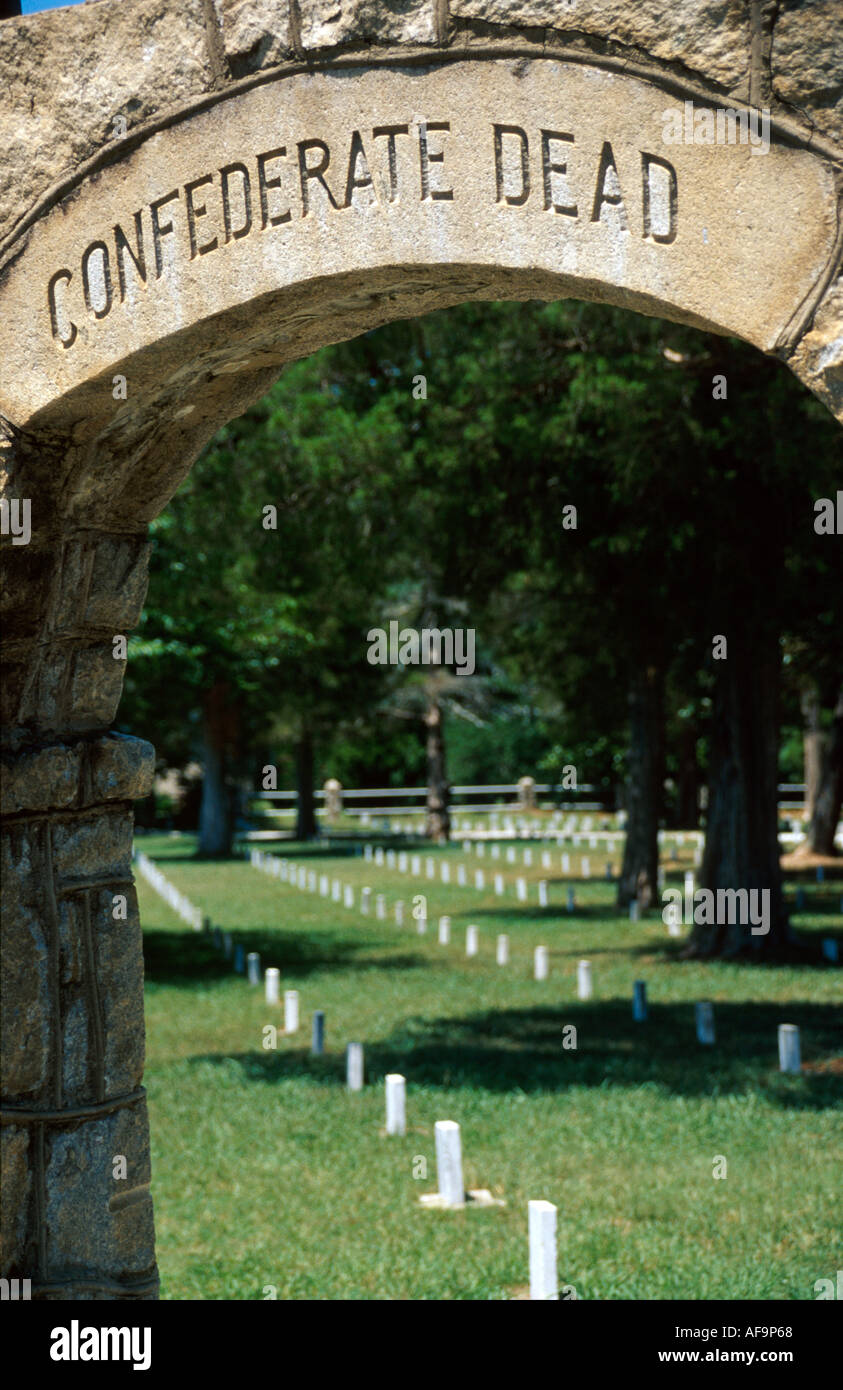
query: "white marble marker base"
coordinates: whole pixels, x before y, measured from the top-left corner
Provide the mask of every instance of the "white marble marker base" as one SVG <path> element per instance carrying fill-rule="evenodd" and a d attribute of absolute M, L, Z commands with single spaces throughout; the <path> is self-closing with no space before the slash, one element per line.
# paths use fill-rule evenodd
<path fill-rule="evenodd" d="M 461 1203 L 449 1203 L 442 1194 L 438 1192 L 420 1195 L 419 1204 L 429 1209 L 453 1211 L 463 1210 L 468 1207 L 489 1207 L 506 1205 L 505 1200 L 493 1197 L 489 1189 L 477 1189 L 468 1191 L 465 1195 L 465 1201 Z"/>

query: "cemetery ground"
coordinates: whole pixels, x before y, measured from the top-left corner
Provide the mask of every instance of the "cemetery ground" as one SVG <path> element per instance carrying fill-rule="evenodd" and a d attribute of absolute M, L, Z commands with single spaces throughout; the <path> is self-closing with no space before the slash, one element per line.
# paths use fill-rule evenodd
<path fill-rule="evenodd" d="M 300 1029 L 285 1037 L 282 1007 L 269 1005 L 204 934 L 185 925 L 143 877 L 137 875 L 146 962 L 147 1070 L 159 1258 L 164 1299 L 504 1299 L 525 1297 L 528 1280 L 527 1202 L 538 1197 L 558 1205 L 559 1280 L 583 1299 L 815 1299 L 814 1285 L 843 1265 L 838 1168 L 843 1137 L 843 1053 L 839 969 L 827 964 L 770 966 L 679 960 L 683 940 L 670 937 L 658 911 L 631 922 L 614 907 L 616 884 L 579 876 L 580 850 L 571 853 L 571 875 L 539 866 L 541 846 L 528 867 L 465 855 L 460 846 L 406 848 L 436 862 L 435 881 L 375 865 L 344 849 L 286 843 L 272 851 L 354 887 L 354 909 L 260 872 L 244 860 L 197 861 L 193 836 L 146 835 L 137 844 L 213 923 L 281 973 L 281 988 L 299 991 Z M 418 1198 L 437 1189 L 433 1124 L 442 1118 L 461 1124 L 466 1187 L 487 1188 L 506 1205 L 443 1211 L 423 1209 Z M 794 919 L 801 931 L 842 938 L 841 878 L 806 885 L 806 907 Z M 384 1076 L 394 1071 L 407 1079 L 407 1134 L 384 1135 Z M 803 1070 L 797 1077 L 778 1072 L 778 1024 L 795 1022 L 801 1030 Z M 441 860 L 485 868 L 486 889 L 440 882 Z M 345 1047 L 351 1040 L 365 1045 L 366 1086 L 361 1093 L 346 1090 Z M 717 1043 L 705 1048 L 695 1038 L 694 1003 L 713 1001 Z M 310 1020 L 315 1009 L 326 1012 L 325 1055 L 310 1056 Z M 647 983 L 648 1018 L 633 1022 L 631 1000 L 635 979 Z M 594 997 L 577 998 L 577 963 L 592 961 Z M 414 894 L 427 895 L 427 932 L 420 935 L 410 909 Z M 549 978 L 533 979 L 533 951 L 549 947 Z M 464 934 L 469 923 L 479 927 L 479 955 L 467 959 Z M 496 965 L 497 934 L 509 935 L 510 964 Z M 451 916 L 450 944 L 438 944 L 439 915 Z M 667 869 L 667 883 L 680 885 L 690 860 Z M 515 875 L 528 879 L 529 903 L 516 901 Z M 537 879 L 548 880 L 549 906 L 537 907 Z M 505 897 L 492 891 L 492 870 L 505 874 Z M 362 886 L 373 888 L 369 914 L 360 915 Z M 562 1046 L 565 1027 L 576 1027 L 576 1050 Z M 277 1048 L 264 1047 L 266 1025 L 278 1028 Z M 387 919 L 375 916 L 375 893 L 385 895 Z M 565 911 L 567 886 L 576 890 L 575 912 Z M 395 925 L 393 907 L 404 901 L 404 926 Z M 592 874 L 607 858 L 590 851 Z"/>

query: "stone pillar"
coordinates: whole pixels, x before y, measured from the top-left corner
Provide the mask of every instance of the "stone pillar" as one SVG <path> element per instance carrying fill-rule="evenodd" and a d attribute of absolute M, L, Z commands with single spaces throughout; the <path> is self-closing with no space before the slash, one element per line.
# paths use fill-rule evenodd
<path fill-rule="evenodd" d="M 536 806 L 535 781 L 532 777 L 526 776 L 519 779 L 518 784 L 518 796 L 517 809 L 522 810 L 534 810 Z"/>
<path fill-rule="evenodd" d="M 337 821 L 343 810 L 343 802 L 342 798 L 343 788 L 341 783 L 335 778 L 328 778 L 323 786 L 324 798 L 324 812 L 327 821 L 333 823 Z"/>
<path fill-rule="evenodd" d="M 151 1299 L 157 1296 L 146 1099 L 141 1083 L 144 1063 L 143 968 L 140 922 L 131 865 L 134 800 L 150 792 L 155 755 L 149 743 L 107 732 L 119 701 L 125 662 L 112 640 L 136 626 L 146 592 L 146 535 L 76 530 L 59 520 L 48 491 L 53 474 L 46 468 L 32 488 L 32 539 L 26 546 L 2 545 L 3 593 L 2 744 L 0 748 L 0 885 L 2 889 L 2 1221 L 0 1229 L 0 1277 L 30 1279 L 33 1300 Z"/>
<path fill-rule="evenodd" d="M 154 757 L 152 746 L 140 740 L 109 735 L 61 742 L 2 757 L 2 1170 L 3 1174 L 1 1276 L 31 1278 L 33 1300 L 152 1298 L 157 1296 L 147 1114 L 142 1078 L 144 1061 L 143 964 L 140 923 L 131 865 L 133 800 L 150 790 Z"/>

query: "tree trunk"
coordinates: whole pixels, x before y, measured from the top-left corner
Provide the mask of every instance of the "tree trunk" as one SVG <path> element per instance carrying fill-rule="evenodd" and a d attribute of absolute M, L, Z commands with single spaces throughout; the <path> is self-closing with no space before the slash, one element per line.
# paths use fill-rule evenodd
<path fill-rule="evenodd" d="M 843 804 L 843 685 L 841 685 L 833 717 L 832 727 L 825 744 L 820 777 L 809 833 L 810 851 L 818 855 L 831 856 L 837 854 L 834 839 Z"/>
<path fill-rule="evenodd" d="M 679 738 L 677 792 L 677 828 L 681 830 L 697 829 L 699 822 L 699 802 L 700 772 L 697 754 L 698 727 L 695 719 L 682 721 Z"/>
<path fill-rule="evenodd" d="M 710 737 L 709 792 L 705 847 L 698 886 L 713 894 L 714 921 L 694 924 L 687 955 L 733 957 L 744 953 L 761 960 L 785 953 L 792 939 L 782 892 L 777 805 L 780 655 L 777 634 L 747 624 L 729 634 L 728 657 L 715 663 L 715 686 Z M 720 890 L 746 890 L 763 920 L 752 924 L 747 911 L 727 908 L 728 899 L 716 899 Z M 701 916 L 705 908 L 701 902 L 695 909 Z"/>
<path fill-rule="evenodd" d="M 626 791 L 627 820 L 623 862 L 618 888 L 618 907 L 626 907 L 636 899 L 644 909 L 656 901 L 658 890 L 658 832 L 663 796 L 664 770 L 664 740 L 663 717 L 664 681 L 662 666 L 641 664 L 633 678 L 629 695 L 630 734 Z"/>
<path fill-rule="evenodd" d="M 812 821 L 819 788 L 823 765 L 824 737 L 821 725 L 819 693 L 816 684 L 812 682 L 802 688 L 800 702 L 803 721 L 803 778 L 805 786 L 804 801 L 804 818 L 807 824 Z"/>
<path fill-rule="evenodd" d="M 227 776 L 228 750 L 230 734 L 230 718 L 228 708 L 228 686 L 223 682 L 216 682 L 205 698 L 203 716 L 203 762 L 204 772 L 199 820 L 199 854 L 213 856 L 226 856 L 232 852 L 233 832 L 233 816 Z"/>
<path fill-rule="evenodd" d="M 298 742 L 296 752 L 297 798 L 297 811 L 296 840 L 303 841 L 313 839 L 318 833 L 313 785 L 314 773 L 314 757 L 312 737 L 308 729 L 303 729 Z"/>
<path fill-rule="evenodd" d="M 424 720 L 426 731 L 427 779 L 426 818 L 425 835 L 436 843 L 448 842 L 450 836 L 450 813 L 449 809 L 450 789 L 446 773 L 446 758 L 442 710 L 436 695 L 429 695 Z"/>

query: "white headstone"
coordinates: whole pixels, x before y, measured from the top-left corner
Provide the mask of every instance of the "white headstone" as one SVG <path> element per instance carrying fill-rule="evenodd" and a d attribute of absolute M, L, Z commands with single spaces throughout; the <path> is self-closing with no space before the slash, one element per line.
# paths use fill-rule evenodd
<path fill-rule="evenodd" d="M 433 858 L 428 857 L 425 861 L 425 869 L 427 878 L 431 879 L 435 878 L 435 862 Z"/>
<path fill-rule="evenodd" d="M 265 1002 L 269 1005 L 277 1005 L 280 1001 L 280 971 L 276 968 L 269 967 L 265 973 Z"/>
<path fill-rule="evenodd" d="M 523 857 L 523 863 L 526 868 L 532 865 L 532 851 L 528 848 L 524 850 Z"/>
<path fill-rule="evenodd" d="M 440 944 L 447 945 L 450 941 L 450 916 L 440 916 L 438 926 L 438 940 Z"/>
<path fill-rule="evenodd" d="M 469 925 L 466 930 L 466 954 L 469 958 L 478 954 L 478 927 L 475 925 Z"/>
<path fill-rule="evenodd" d="M 501 934 L 497 936 L 496 951 L 496 963 L 499 965 L 507 965 L 509 962 L 509 937 L 505 934 Z"/>
<path fill-rule="evenodd" d="M 405 1079 L 401 1074 L 386 1074 L 385 1081 L 386 1113 L 386 1135 L 404 1135 L 406 1131 L 406 1084 Z"/>
<path fill-rule="evenodd" d="M 355 1042 L 350 1042 L 347 1047 L 347 1088 L 351 1091 L 359 1091 L 363 1089 L 364 1081 L 364 1053 L 362 1044 Z"/>
<path fill-rule="evenodd" d="M 481 841 L 477 843 L 476 849 L 476 853 L 478 857 L 485 857 L 485 843 Z"/>
<path fill-rule="evenodd" d="M 366 844 L 364 847 L 364 860 L 368 862 L 372 861 L 373 857 L 373 848 L 371 844 Z"/>
<path fill-rule="evenodd" d="M 320 896 L 327 897 L 330 890 L 329 880 L 327 875 L 320 875 L 319 880 L 319 892 Z"/>
<path fill-rule="evenodd" d="M 496 895 L 503 896 L 504 892 L 504 879 L 502 874 L 496 873 L 494 876 L 494 891 Z"/>
<path fill-rule="evenodd" d="M 583 857 L 581 860 L 581 872 L 583 878 L 590 878 L 590 861 L 588 857 Z"/>
<path fill-rule="evenodd" d="M 421 872 L 421 857 L 417 855 L 413 855 L 411 858 L 411 866 L 410 871 L 412 876 L 420 876 Z"/>
<path fill-rule="evenodd" d="M 499 844 L 495 843 L 491 846 L 490 854 L 491 852 L 491 858 L 498 860 L 500 857 L 500 848 Z"/>
<path fill-rule="evenodd" d="M 540 880 L 538 884 L 538 899 L 539 907 L 546 908 L 548 904 L 548 886 L 546 880 Z"/>
<path fill-rule="evenodd" d="M 378 846 L 375 850 L 374 857 L 375 866 L 382 867 L 384 863 L 384 851 L 382 847 Z"/>
<path fill-rule="evenodd" d="M 515 863 L 516 859 L 516 853 L 515 848 L 511 846 L 506 849 L 506 861 L 509 863 Z"/>
<path fill-rule="evenodd" d="M 395 922 L 398 927 L 403 926 L 404 912 L 404 902 L 400 900 L 395 903 L 394 910 Z"/>
<path fill-rule="evenodd" d="M 297 990 L 284 990 L 284 1028 L 286 1033 L 294 1033 L 298 1030 L 299 1022 L 299 995 Z"/>
<path fill-rule="evenodd" d="M 475 888 L 478 890 L 483 890 L 485 882 L 483 870 L 475 870 Z"/>
<path fill-rule="evenodd" d="M 394 870 L 396 862 L 396 855 L 394 849 L 388 849 L 386 856 L 386 867 Z"/>
<path fill-rule="evenodd" d="M 450 881 L 450 865 L 446 862 L 442 862 L 440 868 L 441 882 L 447 885 Z"/>
<path fill-rule="evenodd" d="M 711 1002 L 698 1002 L 695 1006 L 696 1033 L 698 1042 L 703 1045 L 713 1045 L 715 1041 L 715 1032 L 713 1006 Z"/>
<path fill-rule="evenodd" d="M 570 858 L 569 853 L 566 852 L 561 855 L 561 869 L 562 873 L 567 874 L 570 872 Z"/>
<path fill-rule="evenodd" d="M 332 901 L 338 902 L 341 900 L 342 890 L 342 885 L 339 879 L 334 879 L 332 882 L 332 889 L 331 893 Z"/>
<path fill-rule="evenodd" d="M 385 896 L 382 894 L 376 894 L 376 917 L 380 920 L 385 920 L 386 916 L 386 909 Z"/>
<path fill-rule="evenodd" d="M 247 958 L 247 969 L 248 981 L 250 985 L 259 985 L 261 977 L 260 966 L 260 957 L 258 953 L 254 952 L 249 952 Z"/>
<path fill-rule="evenodd" d="M 371 887 L 365 886 L 361 888 L 360 897 L 360 910 L 361 914 L 368 915 L 371 896 Z"/>
<path fill-rule="evenodd" d="M 457 865 L 457 886 L 466 886 L 467 879 L 466 878 L 466 867 L 462 864 Z"/>
<path fill-rule="evenodd" d="M 527 884 L 524 878 L 520 877 L 516 879 L 516 890 L 518 902 L 527 902 Z"/>
<path fill-rule="evenodd" d="M 591 998 L 593 993 L 591 963 L 587 960 L 580 960 L 578 964 L 577 978 L 578 992 L 578 998 L 582 1000 Z"/>
<path fill-rule="evenodd" d="M 452 1121 L 436 1121 L 435 1126 L 435 1137 L 438 1189 L 440 1195 L 447 1206 L 461 1206 L 465 1200 L 465 1192 L 463 1179 L 460 1131 L 459 1125 Z"/>
<path fill-rule="evenodd" d="M 343 903 L 346 908 L 353 908 L 354 904 L 354 891 L 352 885 L 345 885 L 343 891 Z"/>
<path fill-rule="evenodd" d="M 801 1072 L 801 1056 L 799 1030 L 798 1026 L 790 1024 L 783 1024 L 778 1029 L 779 1067 L 781 1072 L 797 1074 Z"/>
<path fill-rule="evenodd" d="M 408 856 L 405 850 L 399 853 L 398 860 L 398 870 L 403 873 L 408 871 Z"/>
<path fill-rule="evenodd" d="M 534 954 L 534 978 L 537 980 L 544 980 L 548 978 L 549 970 L 549 955 L 547 946 L 536 946 Z"/>
<path fill-rule="evenodd" d="M 426 934 L 427 928 L 427 920 L 426 916 L 421 916 L 416 919 L 417 927 L 417 934 Z"/>
<path fill-rule="evenodd" d="M 557 1207 L 545 1200 L 529 1200 L 528 1207 L 530 1286 L 530 1301 L 558 1301 L 557 1272 Z"/>

